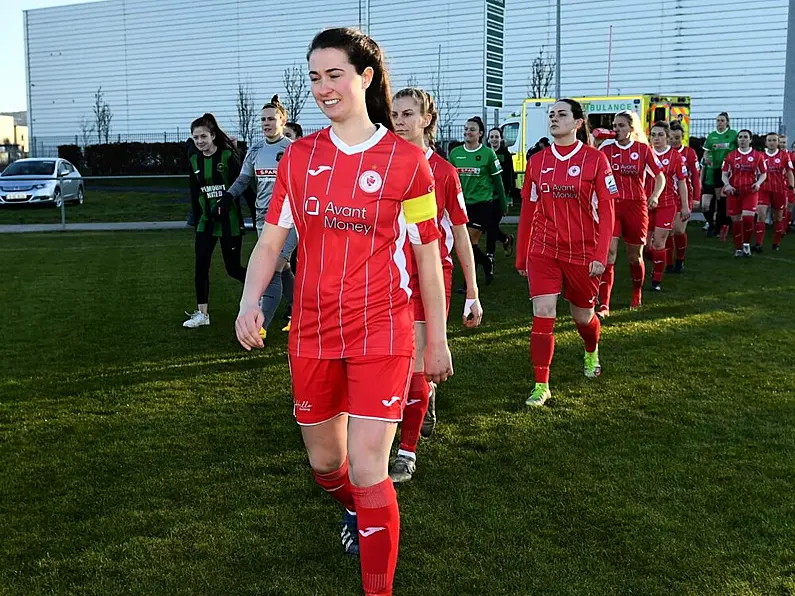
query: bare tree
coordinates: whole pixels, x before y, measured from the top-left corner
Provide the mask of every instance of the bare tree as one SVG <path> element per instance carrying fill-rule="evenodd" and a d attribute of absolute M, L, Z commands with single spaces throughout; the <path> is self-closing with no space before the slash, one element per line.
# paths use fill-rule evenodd
<path fill-rule="evenodd" d="M 283 73 L 283 79 L 286 95 L 284 105 L 290 119 L 297 122 L 302 111 L 309 96 L 309 92 L 306 75 L 300 67 L 295 65 L 285 69 Z"/>
<path fill-rule="evenodd" d="M 440 130 L 440 137 L 445 140 L 451 136 L 451 126 L 458 120 L 462 99 L 460 85 L 456 91 L 449 84 L 442 69 L 442 46 L 438 45 L 437 64 L 436 69 L 431 78 L 430 91 L 434 99 L 439 115 L 438 126 Z"/>
<path fill-rule="evenodd" d="M 100 143 L 103 142 L 108 143 L 111 126 L 110 127 L 113 116 L 112 111 L 108 103 L 105 101 L 101 86 L 95 91 L 95 102 L 93 108 L 95 129 Z"/>
<path fill-rule="evenodd" d="M 548 98 L 552 84 L 552 81 L 555 76 L 557 66 L 555 60 L 552 56 L 546 54 L 543 46 L 539 49 L 539 53 L 534 59 L 531 65 L 531 73 L 527 80 L 527 90 L 529 98 Z"/>
<path fill-rule="evenodd" d="M 406 83 L 406 87 L 408 88 L 412 88 L 419 87 L 419 81 L 416 75 L 415 74 L 411 74 L 408 78 Z"/>
<path fill-rule="evenodd" d="M 89 144 L 91 135 L 95 130 L 95 124 L 93 123 L 84 115 L 81 119 L 79 124 L 80 128 L 82 147 L 85 147 Z"/>
<path fill-rule="evenodd" d="M 256 123 L 257 113 L 254 102 L 252 93 L 248 84 L 238 83 L 238 90 L 236 103 L 238 120 L 238 132 L 240 140 L 248 144 L 252 138 L 256 129 Z"/>

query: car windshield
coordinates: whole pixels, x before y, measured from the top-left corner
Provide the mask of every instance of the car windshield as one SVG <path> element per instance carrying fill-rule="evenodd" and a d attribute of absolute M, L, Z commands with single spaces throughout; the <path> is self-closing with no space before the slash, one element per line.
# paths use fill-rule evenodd
<path fill-rule="evenodd" d="M 52 176 L 55 168 L 55 161 L 18 161 L 11 164 L 4 170 L 0 176 L 14 176 L 25 175 L 48 176 Z"/>

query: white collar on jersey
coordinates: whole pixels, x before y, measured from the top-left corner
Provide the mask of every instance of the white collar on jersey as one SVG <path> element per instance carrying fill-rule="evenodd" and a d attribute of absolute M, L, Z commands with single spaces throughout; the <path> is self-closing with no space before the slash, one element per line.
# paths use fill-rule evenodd
<path fill-rule="evenodd" d="M 738 148 L 738 152 L 743 155 L 747 155 L 751 153 L 753 150 L 753 148 L 751 147 L 746 151 L 744 151 Z"/>
<path fill-rule="evenodd" d="M 461 145 L 465 151 L 470 152 L 474 152 L 472 153 L 479 151 L 483 146 L 481 142 L 475 149 L 470 149 L 466 147 L 466 144 Z"/>
<path fill-rule="evenodd" d="M 779 152 L 781 150 L 777 149 L 775 152 L 771 153 L 769 152 L 767 148 L 765 150 L 765 154 L 770 157 L 772 157 L 776 156 Z"/>
<path fill-rule="evenodd" d="M 685 149 L 685 147 L 683 144 L 682 146 L 677 149 L 677 150 L 679 153 L 683 153 Z"/>
<path fill-rule="evenodd" d="M 578 140 L 574 149 L 567 155 L 563 156 L 558 152 L 557 147 L 554 143 L 551 146 L 551 150 L 557 159 L 561 161 L 566 161 L 572 158 L 576 154 L 580 151 L 583 146 L 583 141 Z"/>
<path fill-rule="evenodd" d="M 426 150 L 425 155 L 426 159 L 428 159 L 429 160 L 433 154 L 433 150 L 430 147 Z"/>
<path fill-rule="evenodd" d="M 667 146 L 666 149 L 661 152 L 657 151 L 656 149 L 652 147 L 652 148 L 657 156 L 661 156 L 667 153 L 671 150 L 671 146 Z"/>
<path fill-rule="evenodd" d="M 361 153 L 373 147 L 384 138 L 388 131 L 388 129 L 382 125 L 376 124 L 377 129 L 373 135 L 368 139 L 356 145 L 350 146 L 343 141 L 334 133 L 333 128 L 329 127 L 329 135 L 334 145 L 342 152 L 347 155 L 352 155 Z"/>
<path fill-rule="evenodd" d="M 613 140 L 615 146 L 622 150 L 627 150 L 631 148 L 634 145 L 635 141 L 634 139 L 631 139 L 629 144 L 625 145 L 623 145 L 619 144 L 616 140 Z"/>

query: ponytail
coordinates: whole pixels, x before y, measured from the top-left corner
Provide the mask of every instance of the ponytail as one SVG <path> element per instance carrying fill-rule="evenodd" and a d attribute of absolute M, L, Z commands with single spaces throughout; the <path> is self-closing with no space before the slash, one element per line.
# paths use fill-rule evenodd
<path fill-rule="evenodd" d="M 194 120 L 191 124 L 191 132 L 198 127 L 206 127 L 214 137 L 214 143 L 220 150 L 229 149 L 235 156 L 240 157 L 239 151 L 235 144 L 231 139 L 219 126 L 216 119 L 212 113 L 206 113 Z"/>
<path fill-rule="evenodd" d="M 369 36 L 354 28 L 331 28 L 318 33 L 311 42 L 307 55 L 307 61 L 315 50 L 332 48 L 344 51 L 359 75 L 363 74 L 366 68 L 370 67 L 373 72 L 371 83 L 365 92 L 365 101 L 369 119 L 374 123 L 381 124 L 394 133 L 394 125 L 392 119 L 392 97 L 389 77 L 383 53 L 379 45 Z"/>
<path fill-rule="evenodd" d="M 286 110 L 280 101 L 280 98 L 278 94 L 275 94 L 272 98 L 270 102 L 263 105 L 262 109 L 275 109 L 278 114 L 281 115 L 285 123 L 286 123 L 288 119 L 288 115 Z"/>

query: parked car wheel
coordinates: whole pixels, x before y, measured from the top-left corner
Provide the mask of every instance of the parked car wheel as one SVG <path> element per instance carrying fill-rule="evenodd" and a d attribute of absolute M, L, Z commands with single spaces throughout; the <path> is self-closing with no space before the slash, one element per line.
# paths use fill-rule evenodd
<path fill-rule="evenodd" d="M 60 188 L 56 188 L 54 192 L 53 199 L 54 199 L 53 203 L 56 208 L 61 208 L 63 205 L 63 198 L 61 194 Z"/>
<path fill-rule="evenodd" d="M 82 186 L 78 188 L 77 198 L 76 199 L 76 203 L 81 206 L 84 202 L 84 191 Z"/>

